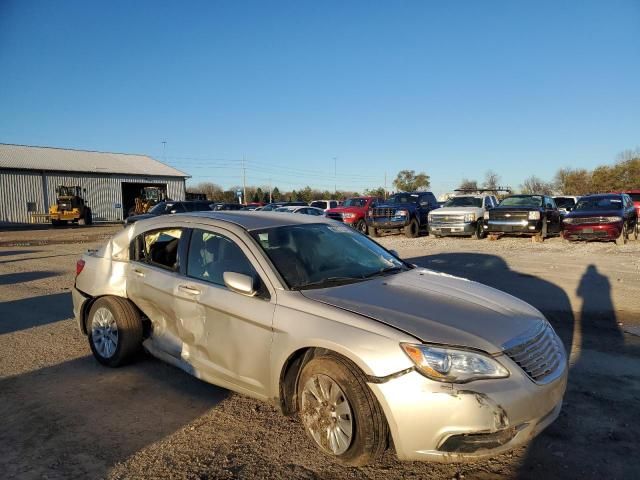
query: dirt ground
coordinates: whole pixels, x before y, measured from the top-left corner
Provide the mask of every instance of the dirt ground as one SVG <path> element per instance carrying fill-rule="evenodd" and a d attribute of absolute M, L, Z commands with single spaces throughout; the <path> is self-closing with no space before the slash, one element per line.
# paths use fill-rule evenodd
<path fill-rule="evenodd" d="M 89 248 L 95 248 L 122 226 L 95 226 L 82 228 L 0 231 L 0 470 L 3 478 L 174 478 L 207 479 L 217 478 L 440 479 L 639 478 L 638 421 L 640 414 L 640 337 L 626 331 L 640 333 L 640 240 L 618 248 L 613 244 L 565 244 L 556 238 L 537 245 L 526 239 L 485 240 L 384 237 L 379 241 L 413 263 L 468 278 L 500 288 L 533 304 L 547 315 L 571 352 L 569 387 L 561 417 L 529 446 L 485 462 L 457 465 L 398 462 L 390 450 L 378 464 L 363 468 L 342 468 L 314 448 L 295 418 L 284 417 L 271 406 L 205 383 L 143 354 L 132 366 L 119 369 L 102 368 L 92 359 L 89 347 L 72 320 L 70 292 L 77 258 Z"/>

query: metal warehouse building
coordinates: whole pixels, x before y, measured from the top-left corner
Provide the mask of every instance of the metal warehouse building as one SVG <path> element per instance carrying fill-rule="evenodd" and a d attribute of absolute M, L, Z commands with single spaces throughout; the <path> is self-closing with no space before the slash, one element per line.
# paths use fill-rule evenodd
<path fill-rule="evenodd" d="M 56 190 L 58 186 L 79 186 L 85 191 L 84 198 L 91 209 L 94 221 L 112 221 L 123 220 L 143 186 L 165 186 L 169 199 L 183 200 L 185 196 L 185 181 L 188 175 L 145 155 L 87 151 L 46 147 L 0 144 L 0 222 L 27 223 L 32 222 L 32 213 L 47 213 L 50 205 L 56 203 Z"/>

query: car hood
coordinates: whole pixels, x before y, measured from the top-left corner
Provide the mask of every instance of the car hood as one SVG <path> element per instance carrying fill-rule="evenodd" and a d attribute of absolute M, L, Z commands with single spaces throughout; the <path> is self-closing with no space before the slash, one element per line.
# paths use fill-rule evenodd
<path fill-rule="evenodd" d="M 545 320 L 543 315 L 532 306 L 508 294 L 472 281 L 426 269 L 417 268 L 407 272 L 376 278 L 366 281 L 331 288 L 300 291 L 305 297 L 365 316 L 396 328 L 413 336 L 424 342 L 474 348 L 490 353 L 501 352 L 504 344 L 530 330 Z"/>
<path fill-rule="evenodd" d="M 442 207 L 433 211 L 433 216 L 440 215 L 461 215 L 471 213 L 477 213 L 482 211 L 482 208 L 478 207 Z"/>
<path fill-rule="evenodd" d="M 604 217 L 615 216 L 622 217 L 622 211 L 618 210 L 582 210 L 576 211 L 574 210 L 566 215 L 565 218 L 570 218 L 593 217 Z"/>
<path fill-rule="evenodd" d="M 351 206 L 353 207 L 337 207 L 326 210 L 326 213 L 359 213 L 367 209 L 365 208 L 367 207 L 355 207 Z"/>
<path fill-rule="evenodd" d="M 543 207 L 525 207 L 519 206 L 521 207 L 515 206 L 498 206 L 490 210 L 493 211 L 521 211 L 523 212 L 528 211 L 539 210 Z"/>
<path fill-rule="evenodd" d="M 419 205 L 416 203 L 381 203 L 383 204 L 379 204 L 374 208 L 415 208 Z"/>

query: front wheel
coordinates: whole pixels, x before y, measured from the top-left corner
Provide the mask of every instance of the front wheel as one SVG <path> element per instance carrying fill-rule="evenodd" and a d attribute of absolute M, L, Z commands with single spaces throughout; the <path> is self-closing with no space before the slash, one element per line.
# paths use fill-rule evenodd
<path fill-rule="evenodd" d="M 404 227 L 404 232 L 406 237 L 409 238 L 415 238 L 418 236 L 419 232 L 419 226 L 417 221 L 415 218 L 411 220 L 409 224 Z"/>
<path fill-rule="evenodd" d="M 362 219 L 361 219 L 356 223 L 355 227 L 358 231 L 366 235 L 368 234 L 368 228 L 366 222 Z"/>
<path fill-rule="evenodd" d="M 626 223 L 623 223 L 623 227 L 621 232 L 619 236 L 614 242 L 618 245 L 623 245 L 627 243 L 627 241 L 629 234 Z"/>
<path fill-rule="evenodd" d="M 141 348 L 143 332 L 142 320 L 139 312 L 132 303 L 122 298 L 105 296 L 95 301 L 90 310 L 87 320 L 87 330 L 90 347 L 96 359 L 104 365 L 111 367 L 118 367 L 129 362 Z"/>
<path fill-rule="evenodd" d="M 473 237 L 478 240 L 484 239 L 486 236 L 483 225 L 483 221 L 481 219 L 477 221 L 477 224 Z"/>
<path fill-rule="evenodd" d="M 348 361 L 336 356 L 329 355 L 313 358 L 304 367 L 300 376 L 298 397 L 300 417 L 307 433 L 319 449 L 346 464 L 354 466 L 364 465 L 380 457 L 386 448 L 388 435 L 388 428 L 381 407 L 366 384 L 364 377 L 357 367 Z"/>

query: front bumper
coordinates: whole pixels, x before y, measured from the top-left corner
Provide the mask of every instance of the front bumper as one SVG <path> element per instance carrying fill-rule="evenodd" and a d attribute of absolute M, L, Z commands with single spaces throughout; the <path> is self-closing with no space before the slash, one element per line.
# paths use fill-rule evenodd
<path fill-rule="evenodd" d="M 622 231 L 622 222 L 615 222 L 617 223 L 603 224 L 587 224 L 575 225 L 564 223 L 563 228 L 563 238 L 570 240 L 602 240 L 609 241 L 617 239 L 620 235 Z"/>
<path fill-rule="evenodd" d="M 394 229 L 399 229 L 403 228 L 409 224 L 409 217 L 402 216 L 404 217 L 368 217 L 368 225 L 370 228 L 383 229 L 381 230 Z"/>
<path fill-rule="evenodd" d="M 429 225 L 429 232 L 430 234 L 446 236 L 452 235 L 462 235 L 467 236 L 475 233 L 477 225 L 477 221 L 451 224 L 452 223 L 441 223 L 433 220 Z"/>
<path fill-rule="evenodd" d="M 484 226 L 485 232 L 490 233 L 501 233 L 521 235 L 533 235 L 541 232 L 542 228 L 542 220 L 495 220 L 489 219 Z"/>
<path fill-rule="evenodd" d="M 445 462 L 462 462 L 493 456 L 520 446 L 528 442 L 556 419 L 560 412 L 567 381 L 566 362 L 560 376 L 550 383 L 544 385 L 536 384 L 509 359 L 501 355 L 500 360 L 512 373 L 510 377 L 503 379 L 474 381 L 467 384 L 455 384 L 434 382 L 414 371 L 384 383 L 369 385 L 385 412 L 398 458 L 402 460 L 415 460 Z"/>
<path fill-rule="evenodd" d="M 79 329 L 83 334 L 86 334 L 86 329 L 84 323 L 84 312 L 86 303 L 90 298 L 81 292 L 74 286 L 72 289 L 73 313 Z"/>

